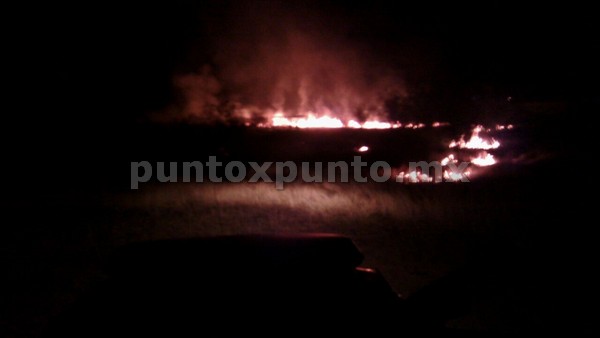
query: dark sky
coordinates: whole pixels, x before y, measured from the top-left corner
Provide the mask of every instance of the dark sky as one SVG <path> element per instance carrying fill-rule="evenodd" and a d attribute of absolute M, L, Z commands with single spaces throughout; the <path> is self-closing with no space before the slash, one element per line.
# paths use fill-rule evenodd
<path fill-rule="evenodd" d="M 110 3 L 60 4 L 33 5 L 18 10 L 7 54 L 13 57 L 7 66 L 11 88 L 10 100 L 16 103 L 7 115 L 11 125 L 70 131 L 75 126 L 86 128 L 111 128 L 117 125 L 127 125 L 154 112 L 165 110 L 178 99 L 173 84 L 173 76 L 198 69 L 202 64 L 210 64 L 219 72 L 218 54 L 231 39 L 244 40 L 244 25 L 255 25 L 253 16 L 258 16 L 265 36 L 273 35 L 290 20 L 300 24 L 300 29 L 328 34 L 356 44 L 400 72 L 410 98 L 402 108 L 415 115 L 433 111 L 453 117 L 479 97 L 497 98 L 511 96 L 526 101 L 584 100 L 598 101 L 593 84 L 598 81 L 598 24 L 593 10 L 571 3 L 556 6 L 546 3 L 524 5 L 519 2 L 489 2 L 477 5 L 448 3 L 441 5 L 427 2 L 390 4 L 382 1 L 372 1 L 351 5 L 343 1 L 248 2 L 165 1 L 151 4 Z"/>

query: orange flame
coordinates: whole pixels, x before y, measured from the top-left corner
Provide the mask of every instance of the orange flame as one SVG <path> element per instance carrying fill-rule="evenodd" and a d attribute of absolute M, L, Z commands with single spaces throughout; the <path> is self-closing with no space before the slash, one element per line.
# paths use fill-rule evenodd
<path fill-rule="evenodd" d="M 298 117 L 286 117 L 282 111 L 278 111 L 272 115 L 269 123 L 261 123 L 256 126 L 265 128 L 274 127 L 303 128 L 342 128 L 365 129 L 395 129 L 399 128 L 412 129 L 420 129 L 428 126 L 424 123 L 412 123 L 403 124 L 397 121 L 393 122 L 387 121 L 382 121 L 371 118 L 364 122 L 359 122 L 355 120 L 349 120 L 345 122 L 341 119 L 329 115 L 334 113 L 328 110 L 324 115 L 319 115 L 312 113 L 307 113 L 306 116 Z M 431 125 L 432 128 L 436 128 L 451 125 L 447 122 L 433 122 Z"/>
<path fill-rule="evenodd" d="M 308 128 L 343 128 L 344 125 L 340 119 L 330 117 L 326 116 L 317 117 L 311 114 L 304 118 L 287 118 L 282 115 L 284 114 L 275 114 L 272 118 L 271 125 L 274 127 L 285 127 Z"/>
<path fill-rule="evenodd" d="M 342 128 L 365 129 L 394 129 L 403 127 L 409 129 L 417 129 L 426 127 L 425 123 L 410 123 L 404 126 L 399 122 L 380 121 L 375 119 L 370 119 L 362 123 L 355 120 L 349 120 L 345 123 L 340 119 L 326 115 L 318 116 L 312 113 L 308 113 L 305 117 L 286 117 L 281 111 L 273 114 L 269 123 L 261 123 L 256 126 L 266 128 L 272 127 L 293 128 L 299 128 L 303 129 L 310 128 Z"/>
<path fill-rule="evenodd" d="M 448 163 L 456 163 L 459 161 L 457 160 L 456 160 L 454 155 L 452 154 L 449 155 L 440 161 L 441 165 L 444 166 L 448 165 Z"/>
<path fill-rule="evenodd" d="M 471 173 L 468 169 L 467 171 L 461 173 L 457 173 L 452 171 L 445 170 L 443 174 L 443 177 L 445 181 L 452 182 L 458 182 L 462 180 L 463 178 L 467 178 L 470 177 Z"/>
<path fill-rule="evenodd" d="M 396 177 L 396 182 L 407 183 L 429 183 L 433 182 L 433 178 L 426 174 L 419 171 L 411 170 L 413 171 L 411 171 L 407 173 L 403 172 L 399 172 L 397 176 Z"/>
<path fill-rule="evenodd" d="M 350 127 L 350 123 L 351 124 L 355 126 L 359 126 L 359 128 L 366 129 L 386 129 L 397 128 L 401 126 L 398 122 L 394 124 L 389 122 L 371 121 L 367 121 L 362 124 L 359 123 L 355 121 L 352 120 L 348 123 Z"/>
<path fill-rule="evenodd" d="M 486 152 L 487 151 L 483 151 L 479 153 L 478 153 L 477 157 L 471 158 L 471 163 L 477 166 L 483 167 L 484 166 L 490 166 L 496 164 L 497 162 L 493 155 Z"/>
<path fill-rule="evenodd" d="M 505 130 L 510 130 L 514 128 L 515 127 L 511 124 L 505 125 L 501 125 L 497 124 L 495 128 L 497 131 L 501 131 L 507 129 Z"/>
<path fill-rule="evenodd" d="M 403 126 L 399 123 L 386 122 L 374 120 L 371 120 L 361 123 L 354 120 L 350 120 L 346 123 L 342 122 L 342 120 L 337 118 L 326 116 L 327 115 L 318 117 L 313 114 L 308 114 L 307 117 L 286 117 L 281 113 L 276 113 L 272 118 L 270 124 L 260 124 L 259 127 L 288 127 L 305 129 L 306 128 L 343 128 L 366 129 L 393 129 Z"/>
<path fill-rule="evenodd" d="M 484 130 L 484 126 L 478 125 L 472 130 L 471 138 L 467 141 L 464 140 L 464 135 L 462 135 L 458 141 L 451 141 L 449 148 L 452 148 L 459 147 L 457 148 L 475 149 L 487 150 L 492 149 L 496 149 L 501 145 L 498 141 L 492 138 L 490 139 L 485 139 L 479 136 L 480 132 Z"/>

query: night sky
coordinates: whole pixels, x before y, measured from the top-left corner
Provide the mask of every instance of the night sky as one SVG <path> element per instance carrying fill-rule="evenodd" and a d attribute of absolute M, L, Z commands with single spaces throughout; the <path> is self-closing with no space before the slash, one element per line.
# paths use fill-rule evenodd
<path fill-rule="evenodd" d="M 382 1 L 350 5 L 336 1 L 260 2 L 214 2 L 170 1 L 161 3 L 140 5 L 104 2 L 76 5 L 50 4 L 23 9 L 13 37 L 17 45 L 5 53 L 16 56 L 15 65 L 8 65 L 9 73 L 16 73 L 12 88 L 17 89 L 19 110 L 11 114 L 17 124 L 39 123 L 42 129 L 105 126 L 128 123 L 165 109 L 178 99 L 172 81 L 175 75 L 195 70 L 203 64 L 212 64 L 219 73 L 218 53 L 227 45 L 246 38 L 259 24 L 264 26 L 262 38 L 272 36 L 289 21 L 300 22 L 299 29 L 314 35 L 332 34 L 329 41 L 341 40 L 356 44 L 400 72 L 410 99 L 403 102 L 404 114 L 426 116 L 431 111 L 451 119 L 466 113 L 473 101 L 484 98 L 512 97 L 524 101 L 551 101 L 598 100 L 592 85 L 598 76 L 598 24 L 591 9 L 575 5 L 525 4 L 518 2 L 492 2 L 478 5 L 418 3 L 409 2 L 391 6 Z"/>

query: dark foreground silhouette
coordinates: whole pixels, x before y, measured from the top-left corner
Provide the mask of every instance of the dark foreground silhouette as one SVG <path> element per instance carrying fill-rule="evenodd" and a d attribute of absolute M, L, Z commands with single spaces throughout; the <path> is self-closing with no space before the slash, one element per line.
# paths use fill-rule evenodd
<path fill-rule="evenodd" d="M 466 309 L 452 282 L 431 286 L 407 300 L 400 299 L 376 270 L 360 267 L 363 257 L 349 238 L 335 235 L 313 234 L 294 236 L 238 236 L 160 241 L 134 244 L 119 250 L 107 265 L 107 278 L 104 283 L 81 299 L 51 326 L 48 337 L 136 337 L 153 336 L 176 337 L 239 337 L 251 335 L 280 337 L 330 334 L 334 336 L 364 334 L 370 337 L 410 334 L 450 333 L 443 329 L 444 321 L 462 313 Z"/>

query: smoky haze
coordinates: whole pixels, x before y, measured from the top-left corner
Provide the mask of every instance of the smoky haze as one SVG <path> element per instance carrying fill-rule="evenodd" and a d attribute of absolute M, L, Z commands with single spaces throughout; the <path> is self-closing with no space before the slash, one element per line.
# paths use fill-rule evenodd
<path fill-rule="evenodd" d="M 356 19 L 333 10 L 300 8 L 289 4 L 283 5 L 271 2 L 261 2 L 253 4 L 229 6 L 222 14 L 205 20 L 203 29 L 206 36 L 201 45 L 192 47 L 202 50 L 209 57 L 192 60 L 193 69 L 175 75 L 173 82 L 179 96 L 178 101 L 162 119 L 206 123 L 241 121 L 264 122 L 277 112 L 290 117 L 312 114 L 319 116 L 326 115 L 342 119 L 363 121 L 374 118 L 388 118 L 390 111 L 408 96 L 398 68 L 393 66 L 393 61 L 380 53 L 375 53 L 355 24 Z"/>

